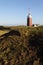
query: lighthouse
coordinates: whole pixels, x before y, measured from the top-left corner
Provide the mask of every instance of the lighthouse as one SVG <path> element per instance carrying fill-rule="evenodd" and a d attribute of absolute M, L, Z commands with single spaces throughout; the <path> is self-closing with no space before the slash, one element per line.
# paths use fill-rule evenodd
<path fill-rule="evenodd" d="M 29 11 L 27 18 L 27 26 L 32 26 L 32 16 Z"/>

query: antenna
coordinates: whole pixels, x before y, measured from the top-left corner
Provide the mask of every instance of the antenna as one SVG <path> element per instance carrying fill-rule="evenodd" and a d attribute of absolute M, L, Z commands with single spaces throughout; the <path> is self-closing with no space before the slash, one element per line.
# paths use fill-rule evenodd
<path fill-rule="evenodd" d="M 30 13 L 30 8 L 28 8 L 28 15 L 30 15 L 31 11 Z"/>

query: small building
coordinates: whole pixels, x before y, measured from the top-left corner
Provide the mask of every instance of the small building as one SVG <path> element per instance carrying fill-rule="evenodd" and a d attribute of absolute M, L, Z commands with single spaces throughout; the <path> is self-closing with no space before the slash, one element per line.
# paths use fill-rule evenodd
<path fill-rule="evenodd" d="M 37 27 L 41 25 L 38 24 L 34 24 L 31 26 Z"/>

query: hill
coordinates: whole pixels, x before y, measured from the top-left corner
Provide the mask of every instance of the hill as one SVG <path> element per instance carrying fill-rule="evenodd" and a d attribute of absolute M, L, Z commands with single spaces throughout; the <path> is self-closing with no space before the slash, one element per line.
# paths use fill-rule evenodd
<path fill-rule="evenodd" d="M 14 27 L 10 26 L 12 27 L 7 27 L 10 29 L 7 29 L 8 32 L 5 33 L 0 35 L 0 65 L 43 65 L 43 26 L 38 27 L 34 27 L 22 26 L 14 26 L 16 27 L 12 26 Z M 5 30 L 3 31 L 7 31 L 6 30 L 6 27 L 2 30 L 1 31 Z"/>

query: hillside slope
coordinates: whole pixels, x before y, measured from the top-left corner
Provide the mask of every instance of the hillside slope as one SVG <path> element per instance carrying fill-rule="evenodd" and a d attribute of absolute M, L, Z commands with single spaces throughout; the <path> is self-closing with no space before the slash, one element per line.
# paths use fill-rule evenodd
<path fill-rule="evenodd" d="M 9 32 L 6 33 L 0 36 L 0 65 L 43 65 L 43 25 L 42 27 L 38 27 L 34 28 L 35 27 L 22 26 L 19 26 L 15 27 L 10 27 L 10 28 Z"/>

